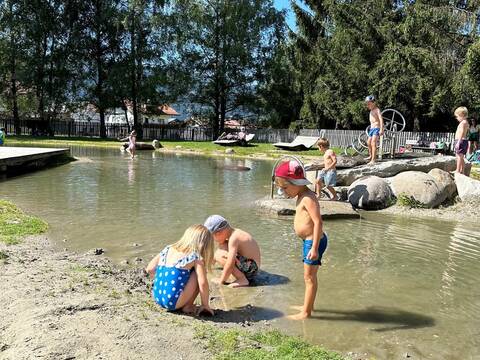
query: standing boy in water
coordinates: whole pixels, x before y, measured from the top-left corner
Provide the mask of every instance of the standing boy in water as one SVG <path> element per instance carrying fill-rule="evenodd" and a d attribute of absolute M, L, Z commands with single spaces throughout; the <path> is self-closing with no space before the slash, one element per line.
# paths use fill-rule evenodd
<path fill-rule="evenodd" d="M 370 124 L 370 129 L 368 133 L 368 138 L 367 142 L 369 153 L 369 164 L 373 164 L 376 161 L 377 143 L 378 138 L 383 135 L 384 131 L 384 125 L 383 120 L 380 109 L 378 107 L 375 101 L 375 97 L 372 95 L 368 95 L 365 100 L 367 108 L 370 110 L 369 116 Z"/>
<path fill-rule="evenodd" d="M 305 292 L 304 304 L 299 313 L 288 317 L 291 319 L 298 320 L 305 319 L 311 316 L 317 291 L 317 274 L 319 265 L 321 265 L 321 258 L 327 247 L 327 237 L 323 230 L 319 204 L 315 193 L 306 186 L 311 183 L 306 179 L 302 166 L 297 161 L 288 161 L 280 164 L 275 170 L 275 183 L 285 194 L 289 198 L 297 197 L 296 206 L 296 211 L 294 221 L 294 229 L 296 234 L 303 239 L 303 256 L 304 270 Z"/>
<path fill-rule="evenodd" d="M 467 119 L 468 115 L 468 111 L 466 107 L 460 107 L 455 110 L 454 114 L 459 124 L 456 131 L 455 136 L 455 150 L 457 163 L 456 172 L 463 174 L 464 172 L 464 164 L 465 166 L 464 158 L 468 150 L 468 142 L 467 135 L 469 128 L 469 124 Z"/>
<path fill-rule="evenodd" d="M 219 215 L 211 215 L 206 220 L 204 224 L 212 234 L 215 241 L 219 245 L 214 257 L 215 260 L 223 269 L 220 279 L 212 279 L 212 281 L 221 284 L 226 284 L 233 288 L 237 287 L 248 286 L 257 274 L 261 264 L 261 260 L 260 249 L 257 243 L 249 233 L 237 228 L 232 228 L 225 218 Z M 227 282 L 231 274 L 237 280 L 229 284 Z"/>

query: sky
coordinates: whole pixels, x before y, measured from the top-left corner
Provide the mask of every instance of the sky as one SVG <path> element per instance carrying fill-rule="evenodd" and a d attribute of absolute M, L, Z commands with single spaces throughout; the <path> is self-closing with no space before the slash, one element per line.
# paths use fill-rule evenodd
<path fill-rule="evenodd" d="M 287 15 L 286 20 L 289 27 L 293 30 L 296 30 L 295 19 L 293 12 L 291 8 L 290 0 L 274 0 L 274 4 L 277 9 L 287 9 Z"/>

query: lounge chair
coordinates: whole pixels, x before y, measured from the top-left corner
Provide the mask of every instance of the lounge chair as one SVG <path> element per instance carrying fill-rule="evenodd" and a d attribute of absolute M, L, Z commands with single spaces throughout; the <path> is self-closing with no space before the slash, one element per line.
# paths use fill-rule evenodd
<path fill-rule="evenodd" d="M 215 141 L 212 142 L 219 145 L 228 146 L 232 146 L 236 145 L 245 146 L 255 137 L 255 134 L 247 134 L 244 139 L 240 139 L 236 138 L 232 139 L 219 139 Z"/>
<path fill-rule="evenodd" d="M 307 150 L 309 149 L 316 144 L 320 137 L 310 136 L 298 136 L 290 143 L 274 143 L 273 145 L 278 148 L 289 150 L 299 151 L 300 150 Z"/>

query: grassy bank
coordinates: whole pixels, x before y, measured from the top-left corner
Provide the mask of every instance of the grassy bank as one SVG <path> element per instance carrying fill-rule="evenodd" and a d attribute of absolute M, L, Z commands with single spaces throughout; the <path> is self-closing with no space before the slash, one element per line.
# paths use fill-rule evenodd
<path fill-rule="evenodd" d="M 61 147 L 78 146 L 104 148 L 119 148 L 121 143 L 110 139 L 86 138 L 48 138 L 24 136 L 13 136 L 8 138 L 6 145 L 44 146 L 50 146 Z M 237 146 L 231 147 L 235 151 L 234 155 L 244 157 L 256 156 L 261 157 L 278 158 L 284 155 L 290 155 L 301 156 L 311 158 L 319 158 L 321 155 L 316 147 L 306 151 L 288 151 L 275 148 L 272 144 L 254 143 L 244 147 Z M 190 151 L 200 153 L 207 155 L 218 155 L 221 153 L 225 153 L 226 147 L 215 144 L 211 142 L 175 141 L 164 140 L 160 142 L 165 150 L 174 151 Z M 341 153 L 342 149 L 334 148 L 337 153 Z"/>
<path fill-rule="evenodd" d="M 48 227 L 47 223 L 40 219 L 33 216 L 26 215 L 26 214 L 13 204 L 7 201 L 0 200 L 0 241 L 7 244 L 16 244 L 20 242 L 22 238 L 28 235 L 34 235 L 42 233 L 46 231 Z"/>
<path fill-rule="evenodd" d="M 297 359 L 301 360 L 305 359 L 326 360 L 340 360 L 345 359 L 340 354 L 326 350 L 318 346 L 311 345 L 307 343 L 299 338 L 285 335 L 276 330 L 270 331 L 250 332 L 236 329 L 220 330 L 212 326 L 202 325 L 195 327 L 195 337 L 204 342 L 210 352 L 216 354 L 215 359 L 220 360 L 238 359 L 245 360 L 255 360 Z"/>

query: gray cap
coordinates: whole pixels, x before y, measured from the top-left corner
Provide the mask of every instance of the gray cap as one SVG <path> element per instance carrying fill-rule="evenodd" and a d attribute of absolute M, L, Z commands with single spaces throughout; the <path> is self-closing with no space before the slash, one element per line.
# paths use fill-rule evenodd
<path fill-rule="evenodd" d="M 375 100 L 375 96 L 373 95 L 369 95 L 365 98 L 365 102 L 374 102 Z"/>
<path fill-rule="evenodd" d="M 214 233 L 222 230 L 229 226 L 229 224 L 226 219 L 219 215 L 211 215 L 205 220 L 204 225 L 211 233 Z"/>

